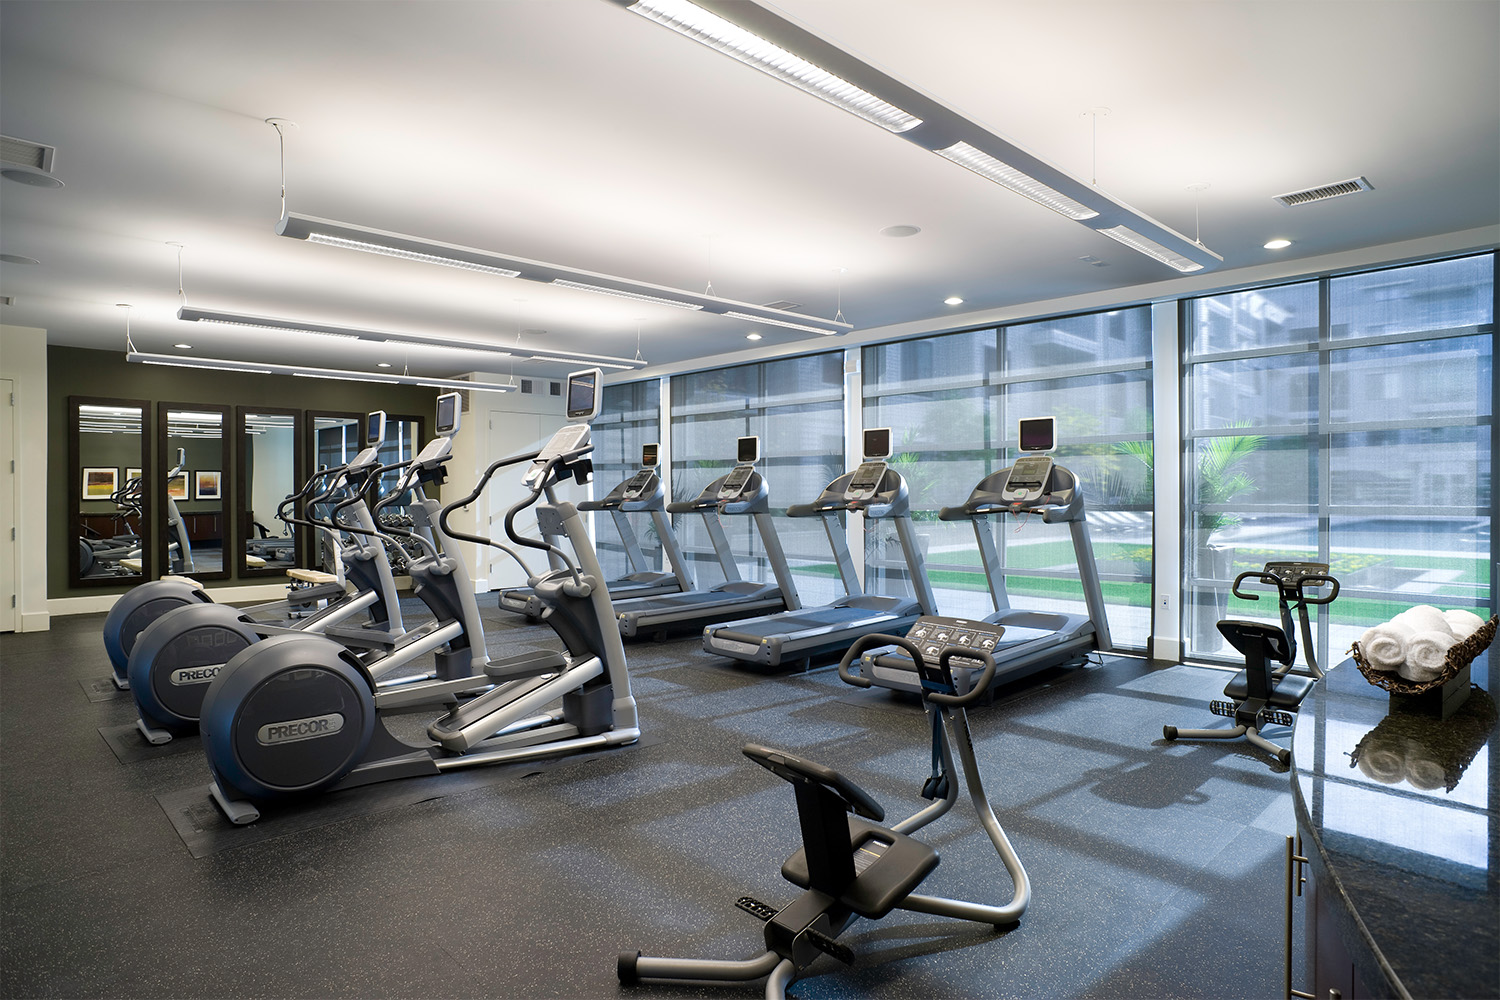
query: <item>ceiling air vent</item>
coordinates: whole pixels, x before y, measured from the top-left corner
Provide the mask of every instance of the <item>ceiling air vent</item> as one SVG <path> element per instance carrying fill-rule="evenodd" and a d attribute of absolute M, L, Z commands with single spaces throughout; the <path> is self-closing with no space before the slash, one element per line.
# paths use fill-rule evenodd
<path fill-rule="evenodd" d="M 803 304 L 784 300 L 773 302 L 763 304 L 763 308 L 773 309 L 790 312 L 795 312 L 803 309 Z"/>
<path fill-rule="evenodd" d="M 61 187 L 63 183 L 51 174 L 56 148 L 8 136 L 0 136 L 0 174 L 9 179 L 39 187 Z"/>
<path fill-rule="evenodd" d="M 1275 196 L 1274 200 L 1287 207 L 1292 207 L 1354 194 L 1364 191 L 1369 191 L 1374 188 L 1364 176 L 1317 187 Z"/>
<path fill-rule="evenodd" d="M 531 379 L 520 379 L 520 392 L 523 394 L 533 394 L 533 384 Z"/>
<path fill-rule="evenodd" d="M 554 381 L 550 383 L 550 396 L 561 396 L 561 383 Z"/>

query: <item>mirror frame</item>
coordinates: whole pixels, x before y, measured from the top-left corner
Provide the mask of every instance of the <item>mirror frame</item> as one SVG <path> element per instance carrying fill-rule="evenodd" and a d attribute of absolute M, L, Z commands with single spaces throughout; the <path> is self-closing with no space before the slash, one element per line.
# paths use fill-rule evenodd
<path fill-rule="evenodd" d="M 304 479 L 316 473 L 318 459 L 316 435 L 317 420 L 321 418 L 350 419 L 362 435 L 366 414 L 362 412 L 334 410 L 305 410 L 304 415 L 302 452 L 304 457 Z M 301 540 L 302 545 L 299 565 L 314 569 L 322 569 L 318 557 L 318 531 L 303 532 L 307 537 Z"/>
<path fill-rule="evenodd" d="M 305 436 L 303 429 L 305 411 L 293 408 L 239 405 L 235 411 L 235 432 L 238 452 L 233 497 L 233 516 L 236 524 L 235 573 L 237 578 L 248 579 L 284 576 L 283 568 L 250 569 L 246 563 L 246 544 L 253 538 L 253 526 L 248 519 L 248 491 L 251 485 L 249 470 L 249 449 L 245 447 L 247 417 L 252 414 L 291 416 L 293 420 L 293 490 L 301 488 L 307 478 Z M 306 531 L 296 531 L 293 549 L 293 566 L 304 567 Z"/>
<path fill-rule="evenodd" d="M 75 553 L 70 550 L 68 561 L 68 580 L 70 588 L 131 586 L 153 578 L 155 550 L 152 543 L 155 520 L 153 506 L 156 489 L 148 430 L 151 419 L 151 404 L 148 400 L 123 398 L 70 395 L 67 399 L 69 430 L 68 446 L 69 536 L 72 546 L 81 535 L 82 464 L 78 412 L 81 405 L 96 405 L 139 408 L 141 415 L 140 446 L 140 467 L 142 471 L 142 512 L 138 529 L 142 542 L 143 568 L 140 576 L 82 578 Z"/>
<path fill-rule="evenodd" d="M 157 402 L 158 452 L 164 472 L 172 467 L 169 446 L 169 416 L 172 411 L 183 410 L 220 413 L 221 417 L 220 458 L 220 475 L 231 470 L 230 457 L 231 414 L 228 405 L 185 402 Z M 158 575 L 165 575 L 169 570 L 168 548 L 170 541 L 167 523 L 166 494 L 164 487 L 160 494 L 162 502 L 156 505 L 154 515 L 157 529 L 156 552 Z M 231 530 L 234 519 L 231 514 L 229 497 L 234 491 L 220 489 L 221 551 L 226 554 L 235 543 L 235 533 Z M 194 580 L 228 580 L 231 575 L 228 559 L 224 559 L 220 570 L 214 572 L 192 571 L 191 575 Z"/>

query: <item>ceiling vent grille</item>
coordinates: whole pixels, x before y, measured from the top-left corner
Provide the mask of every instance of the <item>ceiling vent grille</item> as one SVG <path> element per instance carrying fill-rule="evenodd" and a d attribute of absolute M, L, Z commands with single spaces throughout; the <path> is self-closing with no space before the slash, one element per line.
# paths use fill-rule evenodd
<path fill-rule="evenodd" d="M 533 384 L 531 379 L 520 379 L 520 392 L 523 394 L 533 394 Z"/>
<path fill-rule="evenodd" d="M 803 304 L 784 300 L 763 304 L 763 308 L 780 310 L 790 312 L 795 312 L 799 311 L 803 308 Z"/>
<path fill-rule="evenodd" d="M 50 173 L 56 148 L 7 136 L 0 136 L 0 161 Z"/>
<path fill-rule="evenodd" d="M 550 383 L 550 388 L 549 386 L 551 396 L 561 396 L 561 383 L 554 381 Z"/>
<path fill-rule="evenodd" d="M 1274 200 L 1288 208 L 1350 195 L 1374 189 L 1366 177 L 1360 176 L 1355 178 L 1317 187 L 1275 196 Z"/>

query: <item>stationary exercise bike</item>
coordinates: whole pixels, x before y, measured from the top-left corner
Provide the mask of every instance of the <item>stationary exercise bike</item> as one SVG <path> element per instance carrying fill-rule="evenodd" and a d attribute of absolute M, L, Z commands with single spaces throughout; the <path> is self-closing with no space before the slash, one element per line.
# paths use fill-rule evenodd
<path fill-rule="evenodd" d="M 1292 726 L 1299 705 L 1323 674 L 1318 666 L 1307 607 L 1331 603 L 1338 595 L 1340 582 L 1329 574 L 1328 564 L 1295 562 L 1267 562 L 1262 570 L 1239 573 L 1231 587 L 1235 596 L 1252 601 L 1260 599 L 1257 593 L 1241 590 L 1241 583 L 1252 578 L 1277 588 L 1281 624 L 1226 619 L 1216 623 L 1220 632 L 1244 657 L 1245 667 L 1223 688 L 1227 700 L 1210 702 L 1212 713 L 1233 719 L 1236 725 L 1226 730 L 1162 728 L 1165 739 L 1234 739 L 1242 737 L 1274 755 L 1279 764 L 1288 765 L 1292 753 L 1260 735 L 1265 724 Z M 1308 672 L 1296 672 L 1297 644 L 1291 613 L 1293 605 L 1298 612 Z M 1328 586 L 1332 589 L 1324 596 L 1316 596 L 1306 591 Z"/>
<path fill-rule="evenodd" d="M 994 658 L 979 645 L 983 638 L 997 640 L 1004 627 L 989 625 L 969 630 L 971 644 L 916 643 L 895 635 L 873 634 L 859 638 L 844 655 L 837 669 L 844 682 L 867 689 L 873 683 L 858 662 L 862 653 L 877 646 L 898 645 L 913 659 L 922 683 L 920 694 L 931 724 L 933 768 L 920 793 L 932 803 L 901 822 L 883 827 L 884 810 L 868 793 L 834 770 L 778 749 L 755 744 L 745 746 L 744 755 L 794 785 L 803 846 L 782 865 L 782 876 L 806 891 L 780 910 L 747 895 L 735 905 L 764 921 L 765 953 L 747 960 L 715 960 L 644 957 L 638 951 L 618 954 L 616 971 L 621 982 L 629 985 L 645 978 L 745 982 L 767 977 L 765 997 L 784 998 L 787 987 L 822 953 L 849 964 L 855 955 L 836 938 L 859 917 L 878 921 L 894 908 L 1002 926 L 1017 924 L 1030 901 L 1029 878 L 993 812 L 982 785 L 964 707 L 985 696 L 995 670 Z M 936 849 L 909 836 L 951 810 L 958 796 L 951 750 L 957 745 L 971 802 L 1013 883 L 1013 898 L 1002 906 L 914 894 L 915 890 L 940 861 Z M 955 620 L 925 615 L 917 624 L 952 627 Z M 954 665 L 971 668 L 955 681 Z"/>

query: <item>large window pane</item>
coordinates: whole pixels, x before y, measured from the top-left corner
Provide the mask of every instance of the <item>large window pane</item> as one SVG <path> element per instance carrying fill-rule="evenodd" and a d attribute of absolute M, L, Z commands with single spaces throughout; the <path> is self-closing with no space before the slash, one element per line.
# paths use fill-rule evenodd
<path fill-rule="evenodd" d="M 1326 279 L 1321 282 L 1200 299 L 1191 304 L 1194 339 L 1188 358 L 1186 447 L 1184 457 L 1188 512 L 1185 570 L 1185 631 L 1190 653 L 1228 656 L 1213 623 L 1227 614 L 1274 619 L 1274 609 L 1229 599 L 1227 581 L 1272 559 L 1311 559 L 1328 563 L 1345 588 L 1335 604 L 1320 610 L 1319 660 L 1336 659 L 1363 630 L 1418 602 L 1488 611 L 1489 604 L 1493 346 L 1492 317 L 1494 256 L 1486 255 Z M 1226 317 L 1249 315 L 1276 304 L 1279 322 L 1262 326 L 1263 342 L 1254 341 L 1255 323 L 1237 321 L 1243 337 L 1230 336 Z M 1215 360 L 1216 353 L 1260 351 L 1279 347 L 1270 355 Z M 1320 293 L 1329 304 L 1327 316 L 1316 315 Z"/>
<path fill-rule="evenodd" d="M 671 379 L 672 470 L 674 499 L 689 500 L 734 466 L 738 437 L 759 435 L 762 459 L 759 467 L 768 484 L 775 526 L 804 604 L 824 603 L 841 593 L 828 543 L 819 519 L 788 519 L 781 515 L 789 504 L 808 502 L 844 470 L 843 369 L 841 352 L 834 352 L 686 374 Z M 701 515 L 675 515 L 673 522 L 700 587 L 710 587 L 724 581 Z M 759 582 L 774 579 L 749 517 L 726 517 L 722 522 L 744 578 Z"/>
<path fill-rule="evenodd" d="M 656 379 L 605 385 L 599 413 L 592 426 L 595 496 L 602 497 L 639 468 L 643 445 L 660 441 L 660 382 Z M 600 513 L 595 519 L 595 545 L 606 580 L 613 580 L 633 572 L 610 515 Z M 662 549 L 649 514 L 626 514 L 643 554 L 654 570 L 663 569 Z"/>

